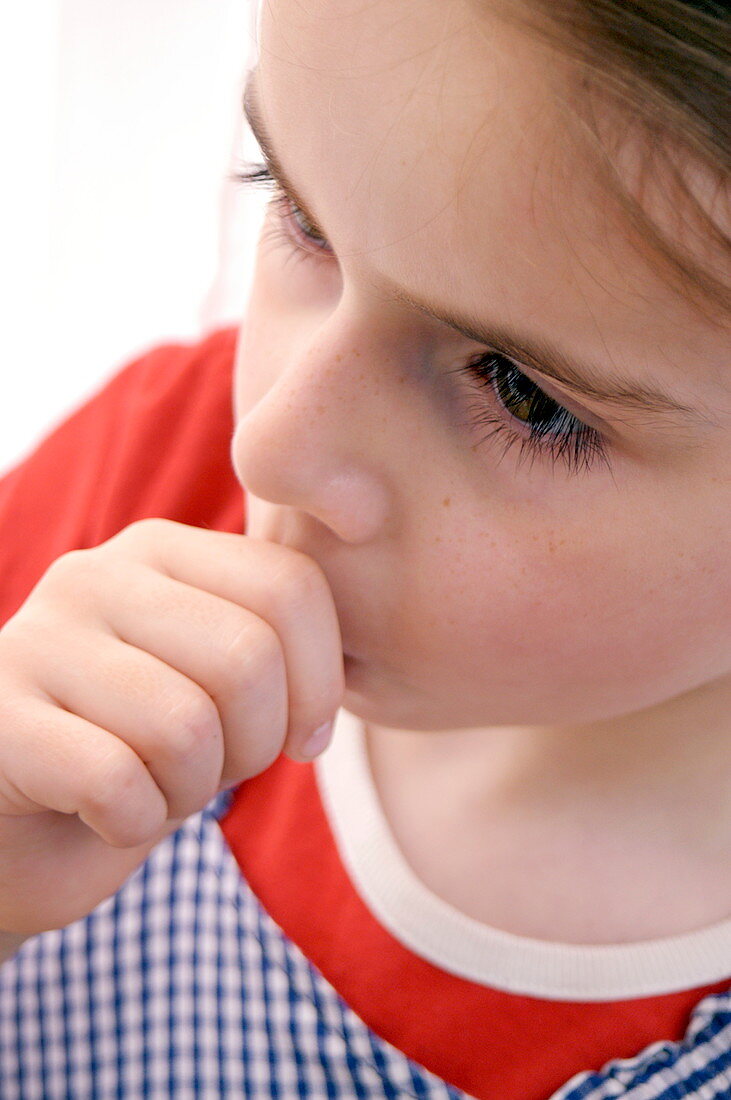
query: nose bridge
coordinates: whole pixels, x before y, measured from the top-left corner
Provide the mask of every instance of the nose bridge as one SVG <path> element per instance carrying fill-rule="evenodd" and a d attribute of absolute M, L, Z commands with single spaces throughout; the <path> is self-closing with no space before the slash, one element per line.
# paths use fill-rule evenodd
<path fill-rule="evenodd" d="M 366 412 L 363 403 L 370 395 L 376 398 L 382 393 L 384 385 L 383 369 L 389 356 L 383 318 L 357 304 L 344 293 L 337 306 L 312 334 L 310 339 L 290 365 L 293 384 L 305 387 L 312 386 L 316 398 L 318 386 L 336 402 L 350 403 L 359 399 L 359 410 Z"/>
<path fill-rule="evenodd" d="M 301 435 L 302 444 L 311 436 L 319 448 L 328 441 L 334 446 L 340 439 L 343 459 L 369 456 L 373 462 L 378 458 L 372 445 L 378 437 L 380 457 L 385 457 L 390 406 L 389 388 L 398 375 L 399 335 L 383 310 L 370 309 L 362 294 L 358 299 L 344 291 L 335 307 L 322 322 L 294 344 L 275 367 L 272 384 L 263 401 L 272 415 L 292 419 L 289 430 Z"/>
<path fill-rule="evenodd" d="M 307 339 L 296 340 L 273 369 L 269 387 L 238 423 L 233 442 L 233 459 L 242 483 L 251 493 L 271 501 L 296 507 L 317 516 L 347 541 L 361 541 L 374 536 L 388 515 L 391 477 L 389 462 L 387 392 L 384 368 L 388 354 L 384 335 L 373 322 L 342 296 L 337 306 Z"/>

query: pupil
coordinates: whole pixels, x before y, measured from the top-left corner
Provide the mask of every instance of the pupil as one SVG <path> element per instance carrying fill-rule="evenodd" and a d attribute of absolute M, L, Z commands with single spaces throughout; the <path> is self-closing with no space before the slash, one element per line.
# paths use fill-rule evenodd
<path fill-rule="evenodd" d="M 507 373 L 498 379 L 498 389 L 500 397 L 503 401 L 511 414 L 524 423 L 530 423 L 531 408 L 534 404 L 537 387 L 524 375 L 511 365 Z"/>

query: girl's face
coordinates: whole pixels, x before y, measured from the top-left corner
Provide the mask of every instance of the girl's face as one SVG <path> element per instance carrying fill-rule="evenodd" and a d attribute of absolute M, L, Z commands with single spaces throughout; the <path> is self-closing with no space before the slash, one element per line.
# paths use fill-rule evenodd
<path fill-rule="evenodd" d="M 346 709 L 375 724 L 412 729 L 567 723 L 614 717 L 664 700 L 717 678 L 731 679 L 731 511 L 728 336 L 684 302 L 634 245 L 615 205 L 593 177 L 582 130 L 573 116 L 560 58 L 471 0 L 329 0 L 325 3 L 271 0 L 263 8 L 259 66 L 251 78 L 246 104 L 299 196 L 299 206 L 281 197 L 270 206 L 259 245 L 253 287 L 237 353 L 233 460 L 248 499 L 247 534 L 300 549 L 322 566 L 338 609 L 346 661 Z M 462 319 L 462 333 L 444 318 Z"/>

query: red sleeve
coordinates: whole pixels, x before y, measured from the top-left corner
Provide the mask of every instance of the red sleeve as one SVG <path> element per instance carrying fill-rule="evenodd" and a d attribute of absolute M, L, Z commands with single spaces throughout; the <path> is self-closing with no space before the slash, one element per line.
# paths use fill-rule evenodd
<path fill-rule="evenodd" d="M 66 551 L 98 545 L 138 518 L 157 516 L 196 526 L 235 531 L 243 531 L 243 493 L 233 473 L 229 452 L 233 430 L 232 378 L 236 331 L 224 328 L 194 345 L 167 345 L 155 348 L 124 367 L 98 392 L 53 430 L 25 459 L 0 479 L 0 624 L 15 613 L 52 561 Z"/>

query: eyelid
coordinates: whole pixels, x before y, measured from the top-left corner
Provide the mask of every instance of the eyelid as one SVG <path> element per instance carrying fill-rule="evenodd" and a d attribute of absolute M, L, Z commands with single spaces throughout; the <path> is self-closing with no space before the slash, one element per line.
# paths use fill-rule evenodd
<path fill-rule="evenodd" d="M 513 363 L 517 368 L 523 374 L 557 404 L 564 408 L 587 426 L 592 427 L 606 435 L 610 435 L 610 429 L 606 422 L 578 403 L 545 378 L 534 368 L 526 366 L 520 361 L 496 347 L 487 347 L 483 345 L 481 350 L 499 354 Z M 316 259 L 335 255 L 331 247 L 327 248 L 319 247 L 307 237 L 295 221 L 288 232 L 297 234 L 297 247 L 308 252 Z M 328 240 L 318 227 L 312 223 L 307 215 L 282 185 L 275 179 L 280 198 L 286 205 L 287 209 L 285 219 L 290 222 L 292 209 L 298 211 L 322 240 Z M 454 332 L 450 327 L 449 332 Z"/>
<path fill-rule="evenodd" d="M 277 216 L 285 225 L 285 231 L 293 240 L 293 245 L 316 260 L 336 258 L 328 237 L 301 206 L 285 184 L 277 176 L 264 150 L 259 147 L 263 161 L 275 191 L 273 201 L 278 207 Z M 543 376 L 539 370 L 526 364 L 498 346 L 480 344 L 481 353 L 492 352 L 500 355 L 512 362 L 516 368 L 558 405 L 564 408 L 583 423 L 607 436 L 614 435 L 606 421 L 579 403 Z M 328 248 L 317 244 L 297 223 L 293 216 L 294 210 L 300 214 L 320 240 L 327 242 Z M 454 330 L 449 326 L 445 326 L 436 321 L 440 328 L 446 328 L 453 336 Z"/>
<path fill-rule="evenodd" d="M 492 353 L 500 356 L 509 361 L 549 398 L 588 426 L 595 429 L 608 437 L 613 435 L 610 424 L 597 414 L 593 412 L 559 387 L 551 380 L 542 375 L 536 367 L 526 364 L 520 359 L 503 348 L 497 343 L 488 345 L 480 343 L 478 354 Z"/>
<path fill-rule="evenodd" d="M 611 427 L 609 423 L 585 406 L 580 404 L 570 395 L 557 386 L 553 381 L 546 378 L 534 368 L 525 365 L 511 356 L 507 356 L 516 366 L 523 373 L 552 400 L 566 409 L 583 422 L 607 435 L 611 435 Z"/>
<path fill-rule="evenodd" d="M 280 196 L 284 198 L 292 207 L 299 211 L 308 223 L 320 238 L 327 240 L 327 236 L 318 224 L 278 174 L 276 168 L 270 160 L 266 152 L 257 144 L 264 163 Z"/>
<path fill-rule="evenodd" d="M 290 196 L 280 188 L 279 200 L 285 205 L 285 212 L 282 216 L 292 227 L 291 231 L 296 235 L 296 242 L 299 247 L 317 256 L 324 255 L 335 256 L 328 239 L 315 224 L 311 222 L 307 215 Z M 305 231 L 294 216 L 294 212 L 299 213 L 313 232 L 310 234 Z M 325 244 L 317 244 L 318 239 Z"/>

